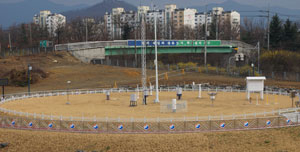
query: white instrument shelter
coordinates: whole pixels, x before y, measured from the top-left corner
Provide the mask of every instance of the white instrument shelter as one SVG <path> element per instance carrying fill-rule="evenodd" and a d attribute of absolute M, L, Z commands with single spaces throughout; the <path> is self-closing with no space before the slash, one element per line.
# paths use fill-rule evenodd
<path fill-rule="evenodd" d="M 250 97 L 250 93 L 253 92 L 260 92 L 260 97 L 262 101 L 264 98 L 264 82 L 266 79 L 266 77 L 248 77 L 246 78 L 247 86 L 247 98 L 249 101 Z"/>

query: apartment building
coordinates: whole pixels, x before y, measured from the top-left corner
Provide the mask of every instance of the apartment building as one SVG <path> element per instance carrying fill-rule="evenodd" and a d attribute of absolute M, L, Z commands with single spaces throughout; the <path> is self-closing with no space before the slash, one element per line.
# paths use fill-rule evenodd
<path fill-rule="evenodd" d="M 47 10 L 41 10 L 39 14 L 35 14 L 33 18 L 33 23 L 40 25 L 40 27 L 45 28 L 46 28 L 46 21 L 47 17 L 51 14 L 51 11 Z"/>
<path fill-rule="evenodd" d="M 51 12 L 47 10 L 45 10 L 41 11 L 39 12 L 41 13 L 34 15 L 33 19 L 33 23 L 37 24 L 38 25 L 43 28 L 47 28 L 48 32 L 51 34 L 55 35 L 55 31 L 60 27 L 65 26 L 66 22 L 66 17 L 60 14 L 52 13 Z"/>
<path fill-rule="evenodd" d="M 181 27 L 187 26 L 191 28 L 194 28 L 195 26 L 195 15 L 197 11 L 196 9 L 183 8 L 181 9 L 175 9 L 174 13 L 173 22 L 176 29 L 183 28 Z"/>

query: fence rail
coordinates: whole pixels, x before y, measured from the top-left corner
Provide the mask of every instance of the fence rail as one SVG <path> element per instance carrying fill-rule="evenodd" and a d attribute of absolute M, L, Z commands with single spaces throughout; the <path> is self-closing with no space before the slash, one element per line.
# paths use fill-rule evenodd
<path fill-rule="evenodd" d="M 56 131 L 71 132 L 77 132 L 100 133 L 176 133 L 189 132 L 218 131 L 241 130 L 259 129 L 274 128 L 294 126 L 299 126 L 298 115 L 294 122 L 284 117 L 280 116 L 261 117 L 253 118 L 242 119 L 220 120 L 188 121 L 190 120 L 176 121 L 162 121 L 158 119 L 157 121 L 97 121 L 99 120 L 91 121 L 73 121 L 57 120 L 37 119 L 24 117 L 6 116 L 0 116 L 0 127 L 3 128 L 19 129 L 38 130 Z"/>

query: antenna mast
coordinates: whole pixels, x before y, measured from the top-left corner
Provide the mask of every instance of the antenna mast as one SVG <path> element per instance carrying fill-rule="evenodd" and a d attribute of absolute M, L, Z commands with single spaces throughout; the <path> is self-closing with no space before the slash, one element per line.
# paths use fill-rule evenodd
<path fill-rule="evenodd" d="M 147 92 L 147 84 L 146 80 L 147 82 L 146 60 L 146 40 L 145 23 L 145 15 L 146 14 L 142 13 L 141 22 L 141 37 L 142 43 L 141 54 L 142 74 L 142 84 L 143 92 L 144 94 L 146 90 Z M 143 97 L 144 98 L 145 98 L 145 93 Z M 144 101 L 146 100 L 142 100 Z"/>

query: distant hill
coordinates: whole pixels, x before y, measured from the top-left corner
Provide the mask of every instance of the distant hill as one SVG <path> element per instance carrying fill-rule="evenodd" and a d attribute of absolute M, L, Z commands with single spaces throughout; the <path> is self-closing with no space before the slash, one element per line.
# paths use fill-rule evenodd
<path fill-rule="evenodd" d="M 104 17 L 102 16 L 106 13 L 104 12 L 111 12 L 112 8 L 121 7 L 125 9 L 127 11 L 131 10 L 135 11 L 137 10 L 136 6 L 135 6 L 124 1 L 114 0 L 103 0 L 103 2 L 99 3 L 89 7 L 82 9 L 74 10 L 61 13 L 67 17 L 67 19 L 70 19 L 78 17 Z"/>
<path fill-rule="evenodd" d="M 233 10 L 237 11 L 241 14 L 241 18 L 248 17 L 248 18 L 260 16 L 268 14 L 261 12 L 258 11 L 263 10 L 267 10 L 267 6 L 257 7 L 249 5 L 241 4 L 235 1 L 231 0 L 228 0 L 220 4 L 212 3 L 207 6 L 207 10 L 209 11 L 210 10 L 214 7 L 223 7 L 225 11 L 229 11 Z M 299 17 L 300 11 L 300 9 L 292 9 L 277 7 L 270 7 L 270 14 L 271 18 L 276 13 L 283 19 L 290 17 L 291 20 L 300 20 L 300 15 Z M 194 8 L 201 12 L 205 11 L 205 6 L 191 6 L 191 8 Z"/>
<path fill-rule="evenodd" d="M 64 11 L 65 11 L 87 7 L 87 5 L 67 6 L 61 4 L 57 4 L 52 2 L 48 0 L 23 0 L 25 1 L 14 3 L 0 3 L 0 25 L 5 28 L 15 23 L 30 22 L 35 14 L 39 13 L 40 10 L 49 10 L 52 12 L 58 13 Z"/>

